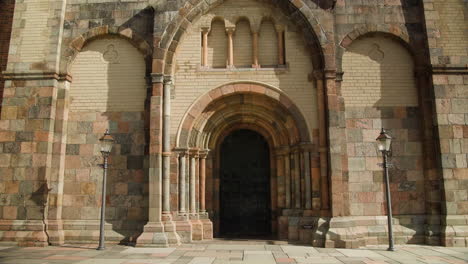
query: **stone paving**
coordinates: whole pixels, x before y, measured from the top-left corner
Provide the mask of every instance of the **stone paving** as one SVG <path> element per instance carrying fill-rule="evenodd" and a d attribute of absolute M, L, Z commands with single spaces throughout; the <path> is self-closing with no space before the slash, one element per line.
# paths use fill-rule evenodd
<path fill-rule="evenodd" d="M 69 245 L 61 247 L 50 247 L 40 248 L 0 247 L 0 263 L 5 264 L 61 264 L 65 263 L 82 264 L 223 264 L 227 263 L 238 264 L 263 264 L 286 263 L 359 264 L 357 263 L 371 264 L 398 263 L 463 264 L 468 263 L 468 248 L 451 248 L 424 246 L 398 246 L 396 252 L 389 252 L 382 247 L 355 249 L 335 249 L 317 248 L 306 246 L 290 245 L 283 242 L 269 241 L 233 241 L 215 240 L 208 243 L 194 243 L 172 248 L 138 248 L 114 245 L 107 246 L 106 250 L 102 251 L 95 250 L 96 245 Z"/>

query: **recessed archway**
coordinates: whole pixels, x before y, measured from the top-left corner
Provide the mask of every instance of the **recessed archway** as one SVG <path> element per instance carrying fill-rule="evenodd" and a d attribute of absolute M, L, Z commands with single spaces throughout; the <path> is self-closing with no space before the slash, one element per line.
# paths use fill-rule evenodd
<path fill-rule="evenodd" d="M 213 223 L 214 235 L 220 235 L 222 231 L 223 209 L 220 193 L 222 187 L 223 151 L 223 142 L 238 130 L 249 130 L 263 138 L 268 146 L 268 197 L 268 227 L 263 234 L 271 234 L 279 236 L 289 227 L 279 220 L 285 209 L 301 210 L 305 209 L 313 210 L 312 204 L 313 200 L 320 204 L 320 189 L 312 190 L 313 186 L 320 186 L 317 181 L 312 186 L 312 171 L 315 179 L 319 179 L 318 168 L 318 149 L 311 141 L 311 135 L 302 114 L 295 104 L 281 91 L 263 84 L 253 83 L 234 83 L 217 88 L 200 97 L 192 106 L 183 119 L 179 129 L 176 141 L 178 149 L 186 149 L 190 151 L 198 151 L 209 152 L 206 161 L 206 186 L 202 191 L 206 199 L 205 207 Z M 245 230 L 244 235 L 248 235 L 249 230 Z"/>

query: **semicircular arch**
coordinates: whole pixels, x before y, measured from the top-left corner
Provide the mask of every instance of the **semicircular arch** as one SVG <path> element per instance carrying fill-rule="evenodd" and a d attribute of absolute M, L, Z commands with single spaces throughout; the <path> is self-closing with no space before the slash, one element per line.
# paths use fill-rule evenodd
<path fill-rule="evenodd" d="M 222 4 L 225 0 L 215 0 L 208 3 L 202 1 L 198 1 L 194 4 L 193 1 L 187 1 L 181 9 L 184 12 L 179 12 L 172 20 L 169 27 L 160 35 L 158 45 L 160 51 L 154 59 L 158 60 L 160 66 L 154 72 L 171 75 L 175 51 L 190 25 L 200 16 L 209 10 Z M 325 61 L 323 52 L 323 48 L 333 49 L 332 40 L 328 39 L 327 35 L 310 8 L 303 0 L 295 1 L 272 1 L 272 4 L 278 7 L 299 27 L 302 32 L 307 45 L 311 51 L 311 61 L 315 69 L 325 69 Z M 331 62 L 334 60 L 328 60 Z"/>
<path fill-rule="evenodd" d="M 176 138 L 176 147 L 206 147 L 206 141 L 202 137 L 209 138 L 210 131 L 216 131 L 223 124 L 239 122 L 243 119 L 244 123 L 252 122 L 250 119 L 260 122 L 264 121 L 271 124 L 270 131 L 274 132 L 281 128 L 288 139 L 276 141 L 291 144 L 302 142 L 310 142 L 311 137 L 304 117 L 296 105 L 281 91 L 275 88 L 269 86 L 256 83 L 237 83 L 237 82 L 220 86 L 202 95 L 189 109 L 183 118 L 179 127 Z M 228 120 L 228 118 L 233 118 L 233 120 Z"/>

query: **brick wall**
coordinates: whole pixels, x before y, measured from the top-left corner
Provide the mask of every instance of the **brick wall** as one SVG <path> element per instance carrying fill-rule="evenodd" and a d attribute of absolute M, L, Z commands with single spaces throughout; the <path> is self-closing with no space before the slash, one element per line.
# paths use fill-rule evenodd
<path fill-rule="evenodd" d="M 3 95 L 4 81 L 2 76 L 2 72 L 6 70 L 10 40 L 11 33 L 14 8 L 14 2 L 16 1 L 10 0 L 2 0 L 0 3 L 1 7 L 0 12 L 0 113 L 1 115 L 2 101 Z"/>
<path fill-rule="evenodd" d="M 215 68 L 219 68 L 226 67 L 227 63 L 226 58 L 227 60 L 227 38 L 226 33 L 225 26 L 224 22 L 215 19 L 211 25 L 211 29 L 208 38 L 208 66 Z M 200 50 L 201 53 L 201 45 L 198 45 Z"/>
<path fill-rule="evenodd" d="M 344 82 L 342 84 L 342 94 L 346 101 L 346 106 L 359 106 L 363 107 L 368 106 L 376 107 L 391 106 L 418 106 L 417 90 L 415 87 L 414 68 L 412 59 L 408 52 L 398 43 L 386 38 L 367 38 L 354 42 L 346 52 L 343 58 Z"/>
<path fill-rule="evenodd" d="M 70 111 L 83 111 L 87 112 L 91 111 L 143 111 L 146 96 L 145 77 L 145 63 L 143 57 L 140 52 L 127 41 L 119 38 L 104 38 L 87 44 L 74 60 L 71 72 L 73 79 L 70 92 L 71 101 L 70 106 Z"/>
<path fill-rule="evenodd" d="M 236 24 L 236 28 L 233 41 L 234 49 L 234 65 L 237 67 L 250 67 L 253 63 L 252 54 L 252 35 L 249 22 L 248 20 L 243 19 Z"/>
<path fill-rule="evenodd" d="M 278 43 L 277 34 L 273 23 L 269 19 L 262 22 L 259 33 L 259 61 L 260 65 L 274 65 L 278 64 Z"/>
<path fill-rule="evenodd" d="M 393 210 L 396 215 L 425 213 L 424 200 L 424 181 L 422 147 L 419 137 L 420 133 L 419 110 L 412 58 L 404 47 L 390 39 L 375 37 L 369 37 L 357 40 L 352 44 L 343 56 L 343 68 L 344 74 L 342 86 L 342 93 L 344 97 L 347 139 L 347 147 L 349 175 L 350 214 L 360 216 L 383 215 L 385 212 L 382 168 L 377 165 L 382 162 L 380 154 L 376 151 L 375 140 L 382 127 L 388 129 L 388 133 L 395 138 L 392 147 L 392 156 L 390 160 L 394 166 L 390 170 Z"/>
<path fill-rule="evenodd" d="M 435 0 L 433 3 L 434 11 L 426 14 L 431 18 L 438 18 L 438 25 L 440 37 L 434 44 L 439 48 L 442 56 L 448 56 L 454 58 L 464 56 L 468 56 L 468 50 L 467 46 L 468 40 L 468 23 L 464 13 L 467 9 L 462 0 Z M 468 63 L 467 61 L 452 61 L 453 64 L 464 64 Z M 447 63 L 447 61 L 440 61 L 437 63 Z"/>
<path fill-rule="evenodd" d="M 183 41 L 179 44 L 175 61 L 176 66 L 175 81 L 175 97 L 172 102 L 172 118 L 171 124 L 172 134 L 176 133 L 183 116 L 188 110 L 191 104 L 201 95 L 223 84 L 234 81 L 245 80 L 263 82 L 281 89 L 293 100 L 307 120 L 306 121 L 312 135 L 313 130 L 318 128 L 317 119 L 317 112 L 316 93 L 313 82 L 310 82 L 308 77 L 313 70 L 310 60 L 310 55 L 304 43 L 301 33 L 295 31 L 294 27 L 288 28 L 285 33 L 286 61 L 288 65 L 287 69 L 262 68 L 261 70 L 247 69 L 230 71 L 222 70 L 199 70 L 201 55 L 200 47 L 201 39 L 200 29 L 203 25 L 204 17 L 202 17 L 188 29 Z M 211 10 L 206 16 L 210 18 L 233 13 L 233 6 L 242 7 L 242 13 L 256 15 L 281 12 L 268 5 L 254 1 L 240 1 L 238 6 L 236 1 L 226 1 L 224 4 Z M 278 23 L 287 23 L 281 20 L 278 15 Z M 221 24 L 218 31 L 221 32 Z M 251 49 L 245 52 L 251 53 Z M 234 57 L 238 56 L 234 52 Z"/>

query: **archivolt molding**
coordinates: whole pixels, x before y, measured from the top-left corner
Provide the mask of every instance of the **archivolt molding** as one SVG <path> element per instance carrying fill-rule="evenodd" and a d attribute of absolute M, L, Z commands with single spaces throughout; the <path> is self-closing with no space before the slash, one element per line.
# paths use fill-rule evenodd
<path fill-rule="evenodd" d="M 411 42 L 410 37 L 406 28 L 400 25 L 366 25 L 355 29 L 346 35 L 341 41 L 338 49 L 337 50 L 337 64 L 338 72 L 341 72 L 342 68 L 341 62 L 344 54 L 347 49 L 357 40 L 361 38 L 368 37 L 375 35 L 379 35 L 393 39 L 398 42 L 404 47 L 406 48 L 413 58 L 416 67 L 421 67 L 425 60 L 422 58 L 423 54 L 416 51 Z"/>
<path fill-rule="evenodd" d="M 146 59 L 152 58 L 152 49 L 149 43 L 148 43 L 140 36 L 136 33 L 130 28 L 126 28 L 107 26 L 102 26 L 93 28 L 71 41 L 64 54 L 67 64 L 67 73 L 70 69 L 73 61 L 77 55 L 86 45 L 89 42 L 100 37 L 111 36 L 117 36 L 127 40 L 136 48 L 141 52 Z"/>
<path fill-rule="evenodd" d="M 264 85 L 256 83 L 243 83 L 230 83 L 214 89 L 203 95 L 192 105 L 182 120 L 181 124 L 178 131 L 176 141 L 176 147 L 181 148 L 193 147 L 200 148 L 207 148 L 212 147 L 213 138 L 217 138 L 217 134 L 224 130 L 222 128 L 236 123 L 253 124 L 261 127 L 272 135 L 275 146 L 297 144 L 303 142 L 310 142 L 311 138 L 304 118 L 297 106 L 280 90 Z"/>

